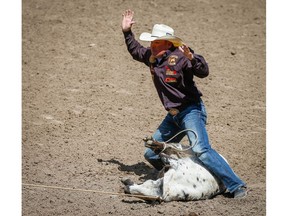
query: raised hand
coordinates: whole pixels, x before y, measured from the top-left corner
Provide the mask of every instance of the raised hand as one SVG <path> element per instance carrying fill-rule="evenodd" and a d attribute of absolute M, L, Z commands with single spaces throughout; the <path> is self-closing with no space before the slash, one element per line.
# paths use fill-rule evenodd
<path fill-rule="evenodd" d="M 132 25 L 136 22 L 133 20 L 134 12 L 129 9 L 125 11 L 122 15 L 123 19 L 122 20 L 122 31 L 125 32 L 130 31 L 132 27 Z"/>
<path fill-rule="evenodd" d="M 193 54 L 190 50 L 187 45 L 183 44 L 182 46 L 179 46 L 179 50 L 183 52 L 186 57 L 190 60 L 194 59 L 193 58 Z"/>

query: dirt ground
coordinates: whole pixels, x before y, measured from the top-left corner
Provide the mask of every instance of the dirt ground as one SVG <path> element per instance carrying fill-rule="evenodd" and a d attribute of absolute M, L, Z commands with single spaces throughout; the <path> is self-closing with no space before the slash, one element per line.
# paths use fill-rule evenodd
<path fill-rule="evenodd" d="M 266 52 L 266 0 L 245 1 L 241 0 L 156 0 L 94 0 L 22 0 L 22 175 L 22 183 L 51 186 L 60 188 L 33 187 L 22 185 L 22 214 L 31 216 L 48 215 L 146 215 L 217 215 L 228 216 L 251 215 L 266 215 L 266 91 L 266 71 L 265 64 Z M 221 195 L 209 200 L 185 202 L 172 202 L 153 205 L 134 197 L 123 196 L 121 177 L 128 177 L 137 182 L 141 182 L 152 177 L 153 170 L 143 157 L 144 147 L 142 138 L 153 133 L 166 114 L 159 100 L 153 85 L 148 68 L 132 59 L 125 46 L 120 25 L 123 11 L 129 8 L 134 10 L 136 23 L 132 29 L 138 38 L 141 32 L 150 31 L 155 23 L 164 23 L 174 28 L 176 35 L 180 37 L 199 54 L 203 55 L 209 64 L 211 74 L 205 79 L 196 79 L 197 87 L 202 91 L 208 114 L 208 123 L 207 128 L 212 146 L 227 159 L 234 170 L 248 185 L 249 193 L 247 198 L 236 200 Z M 81 190 L 64 190 L 63 187 Z M 149 43 L 141 43 L 147 47 Z"/>

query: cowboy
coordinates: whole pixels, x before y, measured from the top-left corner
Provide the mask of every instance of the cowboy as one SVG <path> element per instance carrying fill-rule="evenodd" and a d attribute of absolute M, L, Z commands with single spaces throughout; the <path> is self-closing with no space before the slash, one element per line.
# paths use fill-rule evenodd
<path fill-rule="evenodd" d="M 130 10 L 126 10 L 123 14 L 122 24 L 122 28 L 127 48 L 133 59 L 143 63 L 149 67 L 157 93 L 164 107 L 167 111 L 167 115 L 153 135 L 153 139 L 162 142 L 167 141 L 180 131 L 188 129 L 196 132 L 194 133 L 187 130 L 186 134 L 193 151 L 207 169 L 220 179 L 230 193 L 236 198 L 245 197 L 247 193 L 246 189 L 246 185 L 234 172 L 229 165 L 210 145 L 205 125 L 207 116 L 204 104 L 201 98 L 202 94 L 198 89 L 193 79 L 194 76 L 201 78 L 207 77 L 209 73 L 208 65 L 203 57 L 184 44 L 182 40 L 174 35 L 174 30 L 169 26 L 162 24 L 156 24 L 153 26 L 152 33 L 143 32 L 140 36 L 139 40 L 152 42 L 149 48 L 144 47 L 136 40 L 132 31 L 132 25 L 136 22 L 133 20 L 134 12 Z M 155 152 L 148 147 L 144 154 L 145 159 L 157 170 L 161 170 L 164 165 L 159 156 L 159 152 Z M 174 138 L 171 142 L 179 142 L 183 138 L 185 134 Z"/>

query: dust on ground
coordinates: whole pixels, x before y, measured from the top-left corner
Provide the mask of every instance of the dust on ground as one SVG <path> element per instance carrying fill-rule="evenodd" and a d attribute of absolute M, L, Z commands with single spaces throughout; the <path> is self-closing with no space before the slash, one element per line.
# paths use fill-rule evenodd
<path fill-rule="evenodd" d="M 265 92 L 266 74 L 265 62 L 266 36 L 266 5 L 264 0 L 243 1 L 239 0 L 178 0 L 137 1 L 127 0 L 106 1 L 78 0 L 47 1 L 41 0 L 23 0 L 22 5 L 22 25 L 23 31 L 22 40 L 22 100 L 22 183 L 93 190 L 102 192 L 123 193 L 121 178 L 128 177 L 137 182 L 141 182 L 151 177 L 153 170 L 143 157 L 144 146 L 141 139 L 152 134 L 166 114 L 161 104 L 153 85 L 148 68 L 132 59 L 126 48 L 120 26 L 123 10 L 130 8 L 135 11 L 136 23 L 132 29 L 137 38 L 142 32 L 151 30 L 155 23 L 164 23 L 174 28 L 176 35 L 180 37 L 198 53 L 204 56 L 210 66 L 210 75 L 204 79 L 196 79 L 197 86 L 202 91 L 208 114 L 208 123 L 207 128 L 212 146 L 227 159 L 234 170 L 248 184 L 249 192 L 248 198 L 235 200 L 220 195 L 212 199 L 201 201 L 162 203 L 158 205 L 152 205 L 136 198 L 110 194 L 22 186 L 22 214 L 31 216 L 46 215 L 213 215 L 231 216 L 266 214 L 266 126 L 265 116 L 266 110 Z"/>

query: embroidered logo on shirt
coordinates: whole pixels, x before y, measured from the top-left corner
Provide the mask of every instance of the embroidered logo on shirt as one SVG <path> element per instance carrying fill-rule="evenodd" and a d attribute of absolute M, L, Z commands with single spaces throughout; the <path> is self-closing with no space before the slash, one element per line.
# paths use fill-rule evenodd
<path fill-rule="evenodd" d="M 177 82 L 176 78 L 172 77 L 167 77 L 166 79 L 165 77 L 165 82 L 168 83 L 173 83 Z"/>
<path fill-rule="evenodd" d="M 171 75 L 169 76 L 173 75 L 177 75 L 177 72 L 174 70 L 172 70 L 168 67 L 166 67 L 166 75 Z"/>
<path fill-rule="evenodd" d="M 171 55 L 170 57 L 169 55 L 168 61 L 168 65 L 176 65 L 176 62 L 178 58 L 179 57 L 175 55 Z"/>

